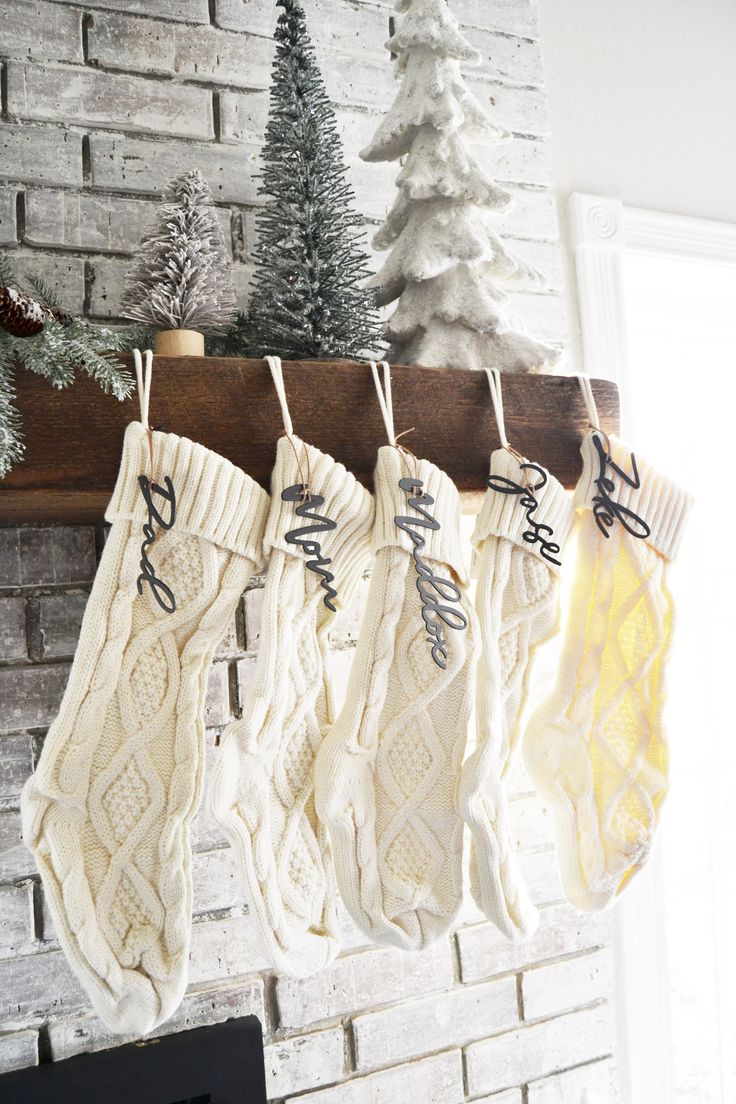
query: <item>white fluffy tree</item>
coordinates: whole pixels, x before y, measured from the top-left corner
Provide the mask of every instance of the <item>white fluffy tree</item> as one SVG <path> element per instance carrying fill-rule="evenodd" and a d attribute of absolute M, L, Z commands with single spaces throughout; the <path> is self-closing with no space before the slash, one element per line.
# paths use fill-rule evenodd
<path fill-rule="evenodd" d="M 192 329 L 207 334 L 222 334 L 233 324 L 236 311 L 236 300 L 223 232 L 210 188 L 199 170 L 191 170 L 171 180 L 153 222 L 142 238 L 135 264 L 127 279 L 121 311 L 124 317 L 166 329 Z"/>
<path fill-rule="evenodd" d="M 391 252 L 373 281 L 380 307 L 399 299 L 387 329 L 394 360 L 424 365 L 464 368 L 496 367 L 505 371 L 528 372 L 552 366 L 560 352 L 527 336 L 508 306 L 506 288 L 544 286 L 544 278 L 506 247 L 492 227 L 493 216 L 508 209 L 513 198 L 485 173 L 471 151 L 471 142 L 501 144 L 510 135 L 490 120 L 461 77 L 460 63 L 477 64 L 481 57 L 462 35 L 445 0 L 397 0 L 397 10 L 404 14 L 398 30 L 385 45 L 397 57 L 401 84 L 397 97 L 361 157 L 367 161 L 401 160 L 397 199 L 374 240 L 375 248 Z"/>

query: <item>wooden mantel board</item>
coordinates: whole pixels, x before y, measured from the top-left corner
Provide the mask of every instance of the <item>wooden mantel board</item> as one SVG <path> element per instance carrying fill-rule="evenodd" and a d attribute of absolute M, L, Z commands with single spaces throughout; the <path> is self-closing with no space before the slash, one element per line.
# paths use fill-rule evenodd
<path fill-rule="evenodd" d="M 101 521 L 116 479 L 124 430 L 129 421 L 139 417 L 137 397 L 120 404 L 80 372 L 72 389 L 59 392 L 28 371 L 18 372 L 17 398 L 26 437 L 26 457 L 0 485 L 0 522 L 85 523 Z M 157 356 L 154 360 L 150 413 L 151 423 L 200 443 L 225 456 L 268 488 L 277 437 L 283 432 L 278 402 L 267 365 L 260 360 Z M 402 441 L 419 456 L 430 459 L 449 474 L 462 492 L 483 490 L 491 452 L 499 443 L 486 376 L 483 372 L 392 366 L 395 431 L 414 428 Z M 284 377 L 295 433 L 340 461 L 370 488 L 377 448 L 387 440 L 368 364 L 343 361 L 284 362 Z M 504 375 L 503 394 L 508 439 L 521 453 L 549 468 L 568 488 L 574 485 L 580 471 L 579 443 L 588 425 L 577 379 L 563 376 Z M 603 431 L 616 433 L 619 425 L 619 397 L 615 383 L 594 379 L 593 387 Z M 127 365 L 132 369 L 132 357 L 124 356 Z"/>

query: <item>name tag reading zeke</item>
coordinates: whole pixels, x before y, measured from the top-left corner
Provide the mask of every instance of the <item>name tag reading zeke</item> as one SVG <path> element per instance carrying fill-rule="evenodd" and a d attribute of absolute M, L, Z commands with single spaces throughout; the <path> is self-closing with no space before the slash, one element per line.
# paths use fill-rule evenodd
<path fill-rule="evenodd" d="M 408 534 L 413 544 L 413 557 L 417 575 L 416 585 L 422 601 L 422 616 L 427 632 L 433 660 L 443 671 L 447 665 L 447 644 L 443 634 L 443 625 L 455 630 L 461 630 L 467 627 L 467 619 L 462 610 L 446 603 L 459 603 L 461 596 L 460 588 L 451 580 L 436 576 L 420 555 L 427 542 L 421 530 L 439 531 L 440 523 L 430 515 L 424 507 L 433 505 L 435 501 L 431 495 L 422 492 L 423 481 L 412 478 L 401 478 L 398 485 L 408 496 L 408 505 L 417 511 L 418 516 L 395 516 L 394 521 L 397 527 Z"/>

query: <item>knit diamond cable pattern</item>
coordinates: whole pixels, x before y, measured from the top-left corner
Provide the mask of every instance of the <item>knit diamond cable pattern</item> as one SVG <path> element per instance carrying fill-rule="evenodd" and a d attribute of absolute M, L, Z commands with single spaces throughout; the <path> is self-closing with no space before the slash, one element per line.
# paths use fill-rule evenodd
<path fill-rule="evenodd" d="M 506 781 L 517 752 L 522 714 L 527 703 L 532 665 L 536 648 L 558 631 L 558 576 L 574 515 L 572 501 L 558 481 L 537 465 L 532 479 L 535 491 L 526 492 L 529 469 L 520 469 L 518 459 L 503 447 L 492 454 L 489 483 L 473 536 L 478 584 L 475 603 L 480 626 L 481 650 L 478 668 L 476 707 L 476 748 L 463 765 L 458 793 L 460 809 L 471 831 L 470 870 L 471 891 L 477 904 L 507 938 L 519 942 L 533 933 L 539 921 L 523 881 L 511 834 Z"/>
<path fill-rule="evenodd" d="M 477 675 L 476 749 L 463 766 L 459 796 L 460 806 L 471 831 L 470 872 L 471 893 L 479 907 L 507 938 L 518 941 L 528 937 L 537 927 L 538 917 L 522 878 L 510 830 L 506 780 L 517 750 L 520 718 L 528 696 L 533 651 L 556 632 L 558 624 L 557 577 L 541 559 L 508 540 L 494 535 L 483 541 L 478 554 L 478 580 L 475 603 L 480 626 L 481 650 Z"/>
<path fill-rule="evenodd" d="M 342 713 L 319 752 L 316 775 L 317 809 L 331 832 L 339 890 L 356 923 L 372 940 L 414 950 L 426 946 L 447 930 L 462 900 L 462 822 L 458 814 L 455 790 L 464 752 L 473 694 L 474 618 L 461 582 L 462 608 L 468 619 L 467 630 L 448 631 L 447 669 L 441 670 L 432 658 L 421 611 L 412 556 L 402 541 L 399 545 L 386 543 L 376 553 L 365 615 Z M 408 512 L 394 493 L 400 472 L 394 449 L 381 450 L 376 478 L 377 514 L 384 514 L 384 531 L 391 531 L 394 512 Z M 422 474 L 442 515 L 445 541 L 456 537 L 459 520 L 457 492 L 445 475 L 423 460 Z M 427 560 L 438 576 L 458 578 L 453 567 L 441 555 Z"/>
<path fill-rule="evenodd" d="M 273 503 L 265 537 L 271 553 L 265 586 L 260 645 L 253 684 L 243 707 L 243 716 L 226 729 L 210 787 L 210 806 L 237 851 L 250 906 L 257 918 L 265 949 L 276 969 L 294 976 L 310 976 L 331 961 L 340 949 L 335 880 L 328 837 L 316 814 L 314 803 L 313 763 L 324 734 L 334 718 L 329 681 L 327 634 L 335 617 L 323 602 L 325 592 L 317 575 L 306 567 L 308 557 L 300 549 L 284 543 L 284 534 L 309 522 L 295 516 L 293 504 L 281 502 L 282 489 L 298 482 L 300 474 L 292 444 L 282 439 L 272 480 Z M 337 530 L 319 535 L 323 554 L 331 557 L 339 603 L 347 603 L 368 560 L 373 513 L 372 498 L 342 466 L 307 445 L 311 485 L 325 500 L 317 512 L 337 522 Z"/>
<path fill-rule="evenodd" d="M 62 947 L 100 1015 L 114 1031 L 146 1034 L 170 1016 L 182 998 L 186 982 L 191 916 L 189 824 L 200 800 L 204 738 L 202 708 L 212 654 L 256 564 L 187 530 L 186 511 L 181 525 L 158 533 L 149 555 L 158 577 L 166 581 L 176 596 L 177 608 L 171 615 L 161 609 L 147 586 L 140 596 L 136 588 L 141 550 L 141 522 L 115 516 L 86 610 L 74 664 L 59 715 L 49 731 L 37 771 L 25 787 L 22 802 L 24 840 L 34 852 Z M 252 522 L 262 532 L 267 496 L 255 487 L 254 505 L 261 507 L 261 518 Z M 211 457 L 210 467 L 228 463 L 196 446 L 195 460 Z M 183 502 L 189 489 L 183 474 L 179 482 Z"/>
<path fill-rule="evenodd" d="M 675 553 L 690 503 L 686 495 L 639 461 L 642 489 L 626 499 L 652 529 L 646 540 L 631 535 L 617 520 L 604 538 L 589 507 L 588 466 L 584 441 L 584 471 L 576 498 L 584 508 L 579 530 L 576 576 L 555 691 L 535 711 L 523 740 L 524 759 L 536 786 L 554 813 L 563 885 L 569 900 L 582 910 L 598 910 L 612 902 L 648 858 L 668 784 L 668 748 L 662 723 L 666 662 L 672 638 L 674 608 L 666 583 L 667 559 Z M 626 448 L 614 440 L 614 457 L 620 465 L 629 458 Z"/>

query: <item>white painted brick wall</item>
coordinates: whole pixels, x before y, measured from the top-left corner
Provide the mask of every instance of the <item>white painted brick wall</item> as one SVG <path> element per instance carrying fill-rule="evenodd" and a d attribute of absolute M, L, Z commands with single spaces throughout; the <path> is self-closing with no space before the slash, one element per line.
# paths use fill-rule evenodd
<path fill-rule="evenodd" d="M 468 1089 L 471 1096 L 503 1089 L 520 1083 L 527 1083 L 579 1064 L 595 1057 L 604 1057 L 611 1050 L 612 1026 L 609 1006 L 604 1004 L 528 1026 L 522 1026 L 512 1032 L 472 1044 L 466 1049 L 466 1065 Z"/>
<path fill-rule="evenodd" d="M 506 943 L 468 899 L 453 934 L 419 955 L 372 947 L 344 913 L 344 955 L 315 979 L 273 978 L 226 839 L 200 809 L 192 829 L 194 900 L 189 989 L 167 1032 L 254 1012 L 264 1025 L 269 1094 L 284 1104 L 534 1104 L 618 1104 L 609 1002 L 611 922 L 609 916 L 582 916 L 563 903 L 548 819 L 522 770 L 513 772 L 512 823 L 533 898 L 544 907 L 539 932 L 522 947 Z M 197 164 L 210 180 L 235 268 L 235 281 L 245 296 L 255 235 L 258 158 L 267 118 L 274 6 L 267 0 L 6 0 L 0 25 L 0 66 L 4 68 L 0 122 L 0 241 L 23 267 L 53 282 L 65 306 L 101 318 L 117 318 L 122 281 L 140 233 L 170 176 Z M 0 1070 L 35 1064 L 39 1055 L 59 1059 L 120 1043 L 96 1017 L 60 950 L 31 858 L 20 843 L 19 795 L 63 691 L 96 558 L 92 529 L 0 529 Z M 475 95 L 515 134 L 512 143 L 477 154 L 515 196 L 515 207 L 497 222 L 513 249 L 549 276 L 548 293 L 514 295 L 514 304 L 540 336 L 564 340 L 560 261 L 547 141 L 548 121 L 534 0 L 449 0 L 483 60 L 468 76 Z M 384 47 L 394 0 L 304 0 L 311 30 L 333 102 L 358 205 L 371 233 L 391 204 L 397 165 L 366 165 L 358 158 L 397 89 Z M 207 766 L 217 754 L 216 733 L 240 710 L 253 674 L 261 626 L 262 580 L 254 580 L 217 651 L 207 694 Z M 362 596 L 332 627 L 332 676 L 342 696 L 359 630 Z"/>
<path fill-rule="evenodd" d="M 416 1001 L 403 1002 L 395 1007 L 353 1017 L 357 1069 L 366 1070 L 439 1050 L 446 1046 L 460 1045 L 514 1025 L 518 1019 L 517 995 L 515 978 L 509 977 L 492 982 L 453 989 L 441 998 L 429 997 Z"/>

